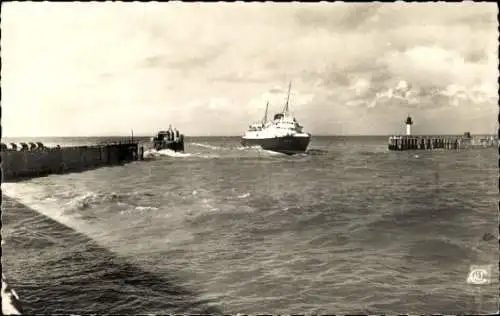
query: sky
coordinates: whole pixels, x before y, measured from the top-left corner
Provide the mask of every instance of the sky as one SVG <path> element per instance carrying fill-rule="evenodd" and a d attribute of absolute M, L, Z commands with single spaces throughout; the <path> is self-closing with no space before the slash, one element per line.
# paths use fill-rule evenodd
<path fill-rule="evenodd" d="M 1 69 L 3 137 L 129 135 L 132 128 L 136 135 L 150 136 L 171 124 L 185 134 L 193 136 L 242 135 L 249 124 L 262 118 L 267 100 L 272 114 L 282 110 L 289 82 L 292 82 L 291 110 L 306 131 L 316 135 L 384 135 L 402 132 L 407 114 L 414 119 L 413 131 L 417 134 L 495 133 L 498 125 L 498 31 L 496 3 L 338 3 L 165 3 L 75 2 L 61 3 L 11 2 L 2 4 Z"/>

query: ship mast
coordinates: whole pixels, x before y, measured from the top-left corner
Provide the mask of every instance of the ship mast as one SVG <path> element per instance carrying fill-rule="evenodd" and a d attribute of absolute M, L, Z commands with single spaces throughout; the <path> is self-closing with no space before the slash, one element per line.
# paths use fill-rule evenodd
<path fill-rule="evenodd" d="M 290 80 L 288 91 L 286 103 L 283 111 L 284 114 L 288 114 L 289 110 L 289 101 L 291 86 L 291 82 Z"/>
<path fill-rule="evenodd" d="M 264 117 L 262 122 L 263 126 L 267 121 L 268 110 L 269 102 L 266 103 L 266 108 Z"/>

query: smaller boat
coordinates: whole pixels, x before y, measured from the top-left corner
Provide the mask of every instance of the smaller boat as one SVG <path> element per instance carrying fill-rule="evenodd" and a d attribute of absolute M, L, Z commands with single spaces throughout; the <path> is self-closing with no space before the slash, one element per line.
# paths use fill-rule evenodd
<path fill-rule="evenodd" d="M 177 152 L 184 152 L 184 135 L 180 133 L 176 128 L 172 129 L 171 124 L 168 130 L 162 130 L 158 132 L 156 136 L 151 139 L 153 146 L 154 150 L 163 150 L 168 149 Z"/>

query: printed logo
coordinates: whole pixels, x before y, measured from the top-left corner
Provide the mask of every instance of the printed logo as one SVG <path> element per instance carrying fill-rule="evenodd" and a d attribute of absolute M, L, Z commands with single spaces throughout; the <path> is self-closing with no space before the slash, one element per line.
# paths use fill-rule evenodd
<path fill-rule="evenodd" d="M 487 265 L 472 265 L 469 270 L 467 281 L 468 284 L 479 285 L 486 285 L 491 283 L 491 266 Z"/>

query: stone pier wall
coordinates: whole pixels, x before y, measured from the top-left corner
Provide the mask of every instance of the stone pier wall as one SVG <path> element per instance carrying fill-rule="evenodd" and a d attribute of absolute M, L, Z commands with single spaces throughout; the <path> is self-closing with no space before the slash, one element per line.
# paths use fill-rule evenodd
<path fill-rule="evenodd" d="M 67 147 L 48 148 L 46 147 L 20 150 L 9 148 L 2 144 L 1 159 L 3 177 L 3 181 L 12 181 L 25 178 L 30 178 L 52 174 L 75 172 L 86 170 L 103 166 L 114 165 L 136 160 L 140 157 L 138 143 L 133 141 L 112 144 L 89 146 Z"/>

